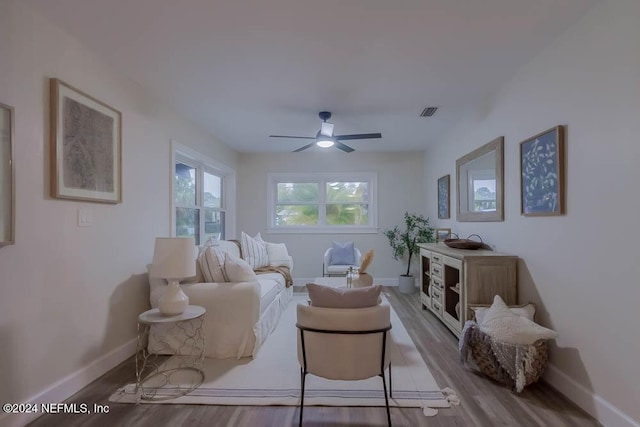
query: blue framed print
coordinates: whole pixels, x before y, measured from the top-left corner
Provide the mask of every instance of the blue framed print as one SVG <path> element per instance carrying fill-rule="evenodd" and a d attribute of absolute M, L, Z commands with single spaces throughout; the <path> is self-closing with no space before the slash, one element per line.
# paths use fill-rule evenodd
<path fill-rule="evenodd" d="M 438 186 L 438 219 L 450 219 L 450 175 L 446 175 L 438 179 L 437 188 Z"/>
<path fill-rule="evenodd" d="M 521 212 L 525 216 L 548 216 L 564 214 L 564 126 L 557 126 L 532 137 L 520 143 Z"/>

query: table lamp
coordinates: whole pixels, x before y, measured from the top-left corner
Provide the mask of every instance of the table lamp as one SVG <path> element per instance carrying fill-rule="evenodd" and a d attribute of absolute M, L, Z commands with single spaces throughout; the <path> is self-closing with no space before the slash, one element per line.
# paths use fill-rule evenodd
<path fill-rule="evenodd" d="M 160 299 L 158 307 L 161 313 L 166 316 L 171 316 L 178 315 L 184 312 L 189 303 L 189 299 L 180 288 L 179 281 L 196 275 L 195 258 L 195 239 L 191 237 L 176 237 L 172 238 L 156 238 L 155 243 L 153 260 L 150 272 L 151 277 L 165 278 L 168 282 L 167 290 Z"/>

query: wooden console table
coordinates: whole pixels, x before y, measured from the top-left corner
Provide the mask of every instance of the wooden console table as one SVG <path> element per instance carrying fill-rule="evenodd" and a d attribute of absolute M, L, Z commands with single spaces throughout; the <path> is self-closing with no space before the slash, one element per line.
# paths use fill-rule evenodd
<path fill-rule="evenodd" d="M 491 304 L 495 295 L 500 295 L 507 305 L 517 304 L 517 256 L 485 250 L 467 250 L 450 248 L 443 243 L 419 243 L 421 267 L 420 282 L 421 304 L 423 309 L 428 309 L 446 325 L 455 335 L 459 338 L 465 322 L 474 316 L 468 307 L 475 304 Z"/>

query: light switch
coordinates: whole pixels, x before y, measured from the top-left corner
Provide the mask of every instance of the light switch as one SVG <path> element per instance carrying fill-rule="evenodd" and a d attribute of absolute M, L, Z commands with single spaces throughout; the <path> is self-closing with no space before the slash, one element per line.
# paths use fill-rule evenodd
<path fill-rule="evenodd" d="M 93 219 L 92 212 L 91 208 L 85 207 L 82 207 L 78 208 L 78 226 L 81 227 L 91 227 L 93 224 Z"/>

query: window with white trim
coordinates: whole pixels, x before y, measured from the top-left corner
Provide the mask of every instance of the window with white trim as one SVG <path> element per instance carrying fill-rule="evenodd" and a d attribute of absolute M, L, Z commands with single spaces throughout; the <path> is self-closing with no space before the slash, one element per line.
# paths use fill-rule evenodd
<path fill-rule="evenodd" d="M 269 213 L 269 229 L 281 232 L 350 232 L 377 232 L 376 203 L 376 175 L 372 173 L 332 173 L 330 174 L 270 174 L 268 181 Z"/>
<path fill-rule="evenodd" d="M 173 179 L 174 236 L 194 237 L 197 244 L 205 243 L 209 238 L 225 239 L 225 220 L 226 212 L 224 188 L 225 180 L 225 172 L 207 164 L 175 151 L 175 155 Z"/>
<path fill-rule="evenodd" d="M 476 171 L 470 171 L 468 176 L 469 178 L 468 188 L 473 189 L 469 193 L 469 199 L 468 204 L 473 212 L 495 212 L 497 207 L 496 190 L 496 184 L 495 171 L 491 170 L 480 170 Z"/>

